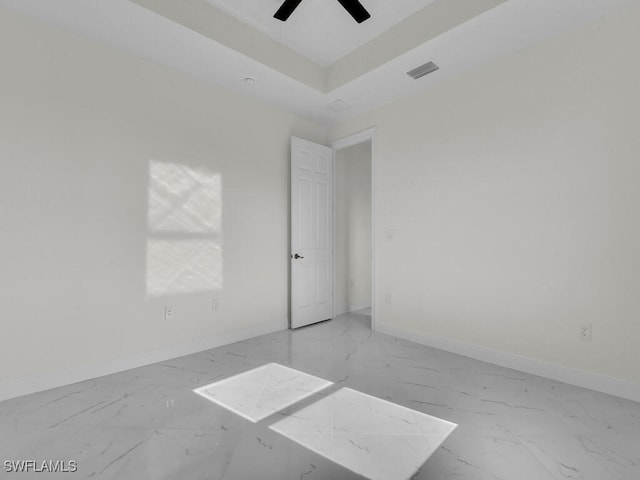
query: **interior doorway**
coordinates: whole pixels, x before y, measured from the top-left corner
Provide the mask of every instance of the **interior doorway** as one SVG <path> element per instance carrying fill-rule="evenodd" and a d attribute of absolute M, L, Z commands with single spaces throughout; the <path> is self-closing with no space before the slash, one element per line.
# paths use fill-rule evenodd
<path fill-rule="evenodd" d="M 334 150 L 334 292 L 333 300 L 334 316 L 357 311 L 370 311 L 372 328 L 375 328 L 375 301 L 373 253 L 374 249 L 373 224 L 373 129 L 338 140 L 330 145 Z"/>
<path fill-rule="evenodd" d="M 358 311 L 370 317 L 371 328 L 376 330 L 376 320 L 375 203 L 376 166 L 375 127 L 336 140 L 328 147 L 295 137 L 291 140 L 291 169 L 290 328 L 298 328 L 332 318 L 350 311 Z M 336 195 L 335 182 L 340 182 L 341 193 Z M 339 258 L 336 262 L 335 249 L 339 249 Z"/>

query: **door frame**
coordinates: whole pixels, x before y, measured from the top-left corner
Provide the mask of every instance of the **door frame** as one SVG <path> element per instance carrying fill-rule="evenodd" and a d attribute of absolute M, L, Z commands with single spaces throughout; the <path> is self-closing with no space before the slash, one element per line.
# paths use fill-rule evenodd
<path fill-rule="evenodd" d="M 371 264 L 371 329 L 376 331 L 377 294 L 376 296 L 376 239 L 375 235 L 376 227 L 376 217 L 375 213 L 376 209 L 376 200 L 375 191 L 377 166 L 376 145 L 376 127 L 374 126 L 364 130 L 339 138 L 329 143 L 333 151 L 332 159 L 333 165 L 333 234 L 332 238 L 333 260 L 332 270 L 333 280 L 333 289 L 332 293 L 333 299 L 333 318 L 336 318 L 336 298 L 337 272 L 336 257 L 335 253 L 337 245 L 336 225 L 336 211 L 337 207 L 336 192 L 336 151 L 369 141 L 371 142 L 371 249 L 372 253 Z"/>

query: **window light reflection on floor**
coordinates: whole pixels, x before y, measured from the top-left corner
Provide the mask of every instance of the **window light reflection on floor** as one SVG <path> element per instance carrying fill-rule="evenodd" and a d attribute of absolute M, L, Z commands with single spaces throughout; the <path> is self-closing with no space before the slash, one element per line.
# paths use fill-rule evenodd
<path fill-rule="evenodd" d="M 199 395 L 255 423 L 277 413 L 281 419 L 270 425 L 270 429 L 341 466 L 372 480 L 405 480 L 410 479 L 458 426 L 454 423 L 347 388 L 342 388 L 301 408 L 296 403 L 331 386 L 331 382 L 273 362 L 194 390 Z"/>
<path fill-rule="evenodd" d="M 194 392 L 211 401 L 255 423 L 332 385 L 332 382 L 274 363 L 270 363 L 265 365 L 217 382 L 195 389 Z"/>
<path fill-rule="evenodd" d="M 412 477 L 416 472 L 439 447 L 458 425 L 348 388 L 343 388 L 300 410 L 280 412 L 286 417 L 272 424 L 269 428 L 324 457 L 356 473 L 375 480 L 406 480 Z"/>

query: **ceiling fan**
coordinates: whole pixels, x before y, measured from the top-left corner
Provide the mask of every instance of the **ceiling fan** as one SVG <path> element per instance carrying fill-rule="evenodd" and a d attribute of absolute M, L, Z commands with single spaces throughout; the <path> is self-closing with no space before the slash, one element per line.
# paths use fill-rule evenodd
<path fill-rule="evenodd" d="M 339 2 L 354 19 L 357 23 L 361 23 L 371 17 L 370 14 L 358 0 L 338 0 Z M 302 1 L 303 0 L 285 0 L 273 17 L 281 21 L 285 22 Z"/>

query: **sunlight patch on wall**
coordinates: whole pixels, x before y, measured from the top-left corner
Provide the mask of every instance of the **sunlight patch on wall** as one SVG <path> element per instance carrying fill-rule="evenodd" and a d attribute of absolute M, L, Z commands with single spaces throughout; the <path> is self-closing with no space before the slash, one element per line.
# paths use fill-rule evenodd
<path fill-rule="evenodd" d="M 222 262 L 221 250 L 215 241 L 202 239 L 188 240 L 169 240 L 149 239 L 147 253 L 147 287 L 149 295 L 157 295 L 183 293 L 188 293 L 198 291 L 219 289 L 222 285 L 221 271 L 220 266 Z"/>
<path fill-rule="evenodd" d="M 204 168 L 195 168 L 179 164 L 150 160 L 149 166 L 148 221 L 149 237 L 147 243 L 146 282 L 148 295 L 153 296 L 199 292 L 221 289 L 223 284 L 222 263 L 222 175 L 213 173 Z"/>
<path fill-rule="evenodd" d="M 221 174 L 213 174 L 201 169 L 197 170 L 183 165 L 150 161 L 150 168 L 148 229 L 153 232 L 211 233 L 218 234 L 221 227 L 222 211 L 221 186 Z"/>

